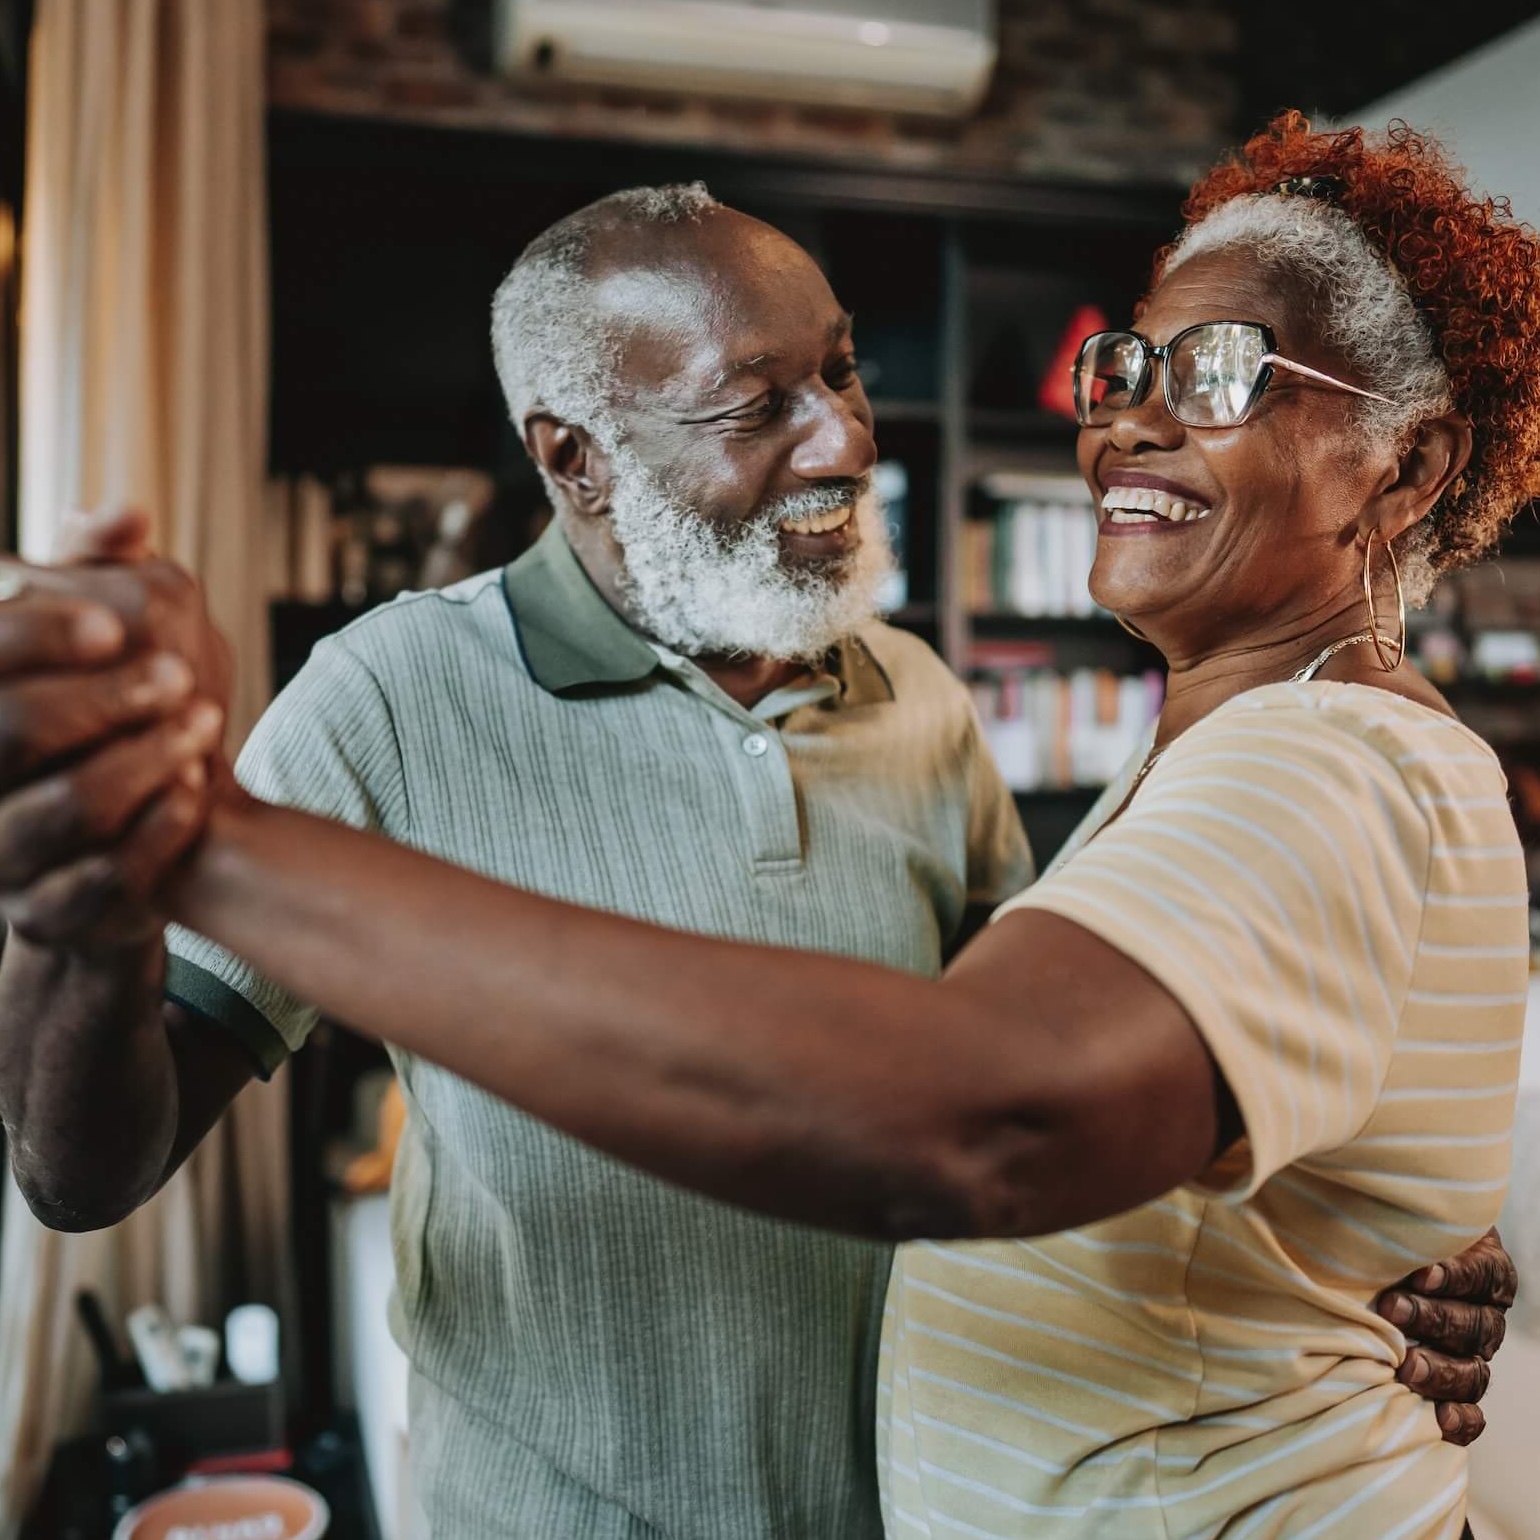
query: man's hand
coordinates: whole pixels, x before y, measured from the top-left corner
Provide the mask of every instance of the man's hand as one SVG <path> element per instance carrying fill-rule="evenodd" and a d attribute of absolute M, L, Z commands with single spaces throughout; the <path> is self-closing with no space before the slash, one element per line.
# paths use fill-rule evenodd
<path fill-rule="evenodd" d="M 63 554 L 81 564 L 68 569 L 0 565 L 0 578 L 22 582 L 20 594 L 0 604 L 0 911 L 19 934 L 42 945 L 80 949 L 134 946 L 153 938 L 163 924 L 149 900 L 154 890 L 195 839 L 203 820 L 208 758 L 217 754 L 229 677 L 228 649 L 208 620 L 194 581 L 171 564 L 147 559 L 143 522 L 131 515 L 77 517 L 66 527 Z"/>
<path fill-rule="evenodd" d="M 1494 1228 L 1472 1247 L 1451 1260 L 1416 1271 L 1377 1299 L 1376 1310 L 1413 1342 L 1396 1378 L 1437 1405 L 1438 1421 L 1446 1441 L 1466 1446 L 1479 1437 L 1486 1423 L 1479 1404 L 1490 1383 L 1490 1361 L 1504 1341 L 1507 1310 L 1514 1301 L 1518 1279 L 1515 1265 Z"/>

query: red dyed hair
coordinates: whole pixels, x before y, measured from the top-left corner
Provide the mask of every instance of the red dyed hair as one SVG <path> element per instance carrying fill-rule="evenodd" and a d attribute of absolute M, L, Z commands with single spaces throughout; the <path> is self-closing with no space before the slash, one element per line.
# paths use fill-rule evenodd
<path fill-rule="evenodd" d="M 1361 128 L 1316 134 L 1303 114 L 1289 110 L 1196 184 L 1183 207 L 1190 225 L 1237 196 L 1270 192 L 1285 178 L 1328 175 L 1342 184 L 1332 202 L 1352 217 L 1371 245 L 1389 259 L 1433 333 L 1457 406 L 1473 423 L 1473 448 L 1469 465 L 1429 516 L 1427 554 L 1436 573 L 1473 562 L 1490 550 L 1518 509 L 1540 493 L 1540 237 L 1514 219 L 1507 199 L 1476 197 L 1437 143 L 1397 120 L 1383 137 L 1367 137 Z M 1155 282 L 1163 273 L 1169 248 L 1156 259 Z"/>

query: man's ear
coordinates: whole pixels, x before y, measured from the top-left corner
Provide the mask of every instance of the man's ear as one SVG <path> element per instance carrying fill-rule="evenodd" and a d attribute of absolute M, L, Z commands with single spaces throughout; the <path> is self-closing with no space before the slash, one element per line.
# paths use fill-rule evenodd
<path fill-rule="evenodd" d="M 1464 470 L 1472 452 L 1472 431 L 1469 419 L 1462 412 L 1452 411 L 1424 422 L 1379 491 L 1369 500 L 1357 522 L 1358 532 L 1363 538 L 1376 531 L 1387 543 L 1424 518 Z"/>
<path fill-rule="evenodd" d="M 548 413 L 535 413 L 524 424 L 524 442 L 532 458 L 562 491 L 574 512 L 585 517 L 598 517 L 608 511 L 612 477 L 609 458 L 585 428 L 568 423 Z"/>

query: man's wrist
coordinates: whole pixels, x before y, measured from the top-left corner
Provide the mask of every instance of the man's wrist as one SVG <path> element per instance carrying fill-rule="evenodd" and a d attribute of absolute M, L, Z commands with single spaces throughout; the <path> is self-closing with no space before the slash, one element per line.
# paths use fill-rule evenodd
<path fill-rule="evenodd" d="M 49 972 L 59 979 L 97 976 L 115 988 L 149 988 L 158 990 L 163 979 L 165 966 L 164 925 L 157 924 L 152 932 L 119 940 L 103 941 L 90 940 L 54 945 L 31 941 L 14 933 L 7 939 L 7 948 L 32 961 L 33 967 Z"/>

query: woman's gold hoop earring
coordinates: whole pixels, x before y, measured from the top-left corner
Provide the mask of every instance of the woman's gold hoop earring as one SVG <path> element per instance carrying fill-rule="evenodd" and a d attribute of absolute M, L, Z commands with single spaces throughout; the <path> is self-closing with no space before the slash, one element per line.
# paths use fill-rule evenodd
<path fill-rule="evenodd" d="M 1141 642 L 1149 642 L 1148 636 L 1129 622 L 1120 614 L 1112 611 L 1113 617 L 1126 632 Z"/>
<path fill-rule="evenodd" d="M 1404 594 L 1397 560 L 1390 542 L 1380 538 L 1389 559 L 1395 582 L 1397 602 L 1397 638 L 1394 652 L 1389 650 L 1382 635 L 1376 611 L 1370 567 L 1375 538 L 1380 535 L 1377 529 L 1371 529 L 1366 544 L 1363 572 L 1363 589 L 1369 613 L 1371 639 L 1382 667 L 1387 672 L 1394 671 L 1405 656 L 1407 631 Z"/>

